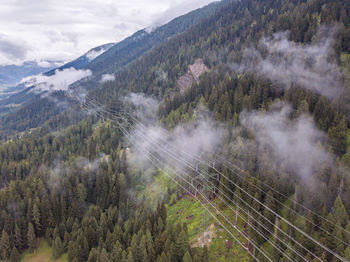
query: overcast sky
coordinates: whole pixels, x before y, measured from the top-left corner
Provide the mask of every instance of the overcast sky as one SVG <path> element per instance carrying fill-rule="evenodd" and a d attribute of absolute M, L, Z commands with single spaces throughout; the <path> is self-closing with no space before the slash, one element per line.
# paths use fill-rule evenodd
<path fill-rule="evenodd" d="M 91 48 L 106 43 L 119 41 L 140 29 L 164 23 L 172 18 L 208 4 L 214 0 L 130 0 L 124 1 L 118 0 L 1 0 L 0 17 L 0 64 L 20 64 L 24 61 L 33 60 L 44 63 L 49 60 L 60 60 L 66 62 L 75 58 L 87 51 Z"/>

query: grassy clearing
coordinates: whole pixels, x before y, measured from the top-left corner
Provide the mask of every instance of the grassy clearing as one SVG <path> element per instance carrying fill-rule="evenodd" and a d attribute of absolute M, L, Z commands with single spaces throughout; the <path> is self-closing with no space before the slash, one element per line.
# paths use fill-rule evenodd
<path fill-rule="evenodd" d="M 173 204 L 168 206 L 168 223 L 187 223 L 189 236 L 191 245 L 202 246 L 197 242 L 202 241 L 205 231 L 209 233 L 209 228 L 215 231 L 214 237 L 211 239 L 209 249 L 208 247 L 210 261 L 218 261 L 222 262 L 231 261 L 251 261 L 250 257 L 246 250 L 241 247 L 239 243 L 234 241 L 231 235 L 229 235 L 215 219 L 208 214 L 206 212 L 199 202 L 189 196 L 185 196 Z M 234 220 L 235 216 L 234 212 L 230 208 L 224 207 L 220 207 L 224 214 Z M 238 238 L 244 244 L 247 242 L 240 234 L 227 224 L 223 225 L 228 227 L 237 239 Z M 242 221 L 238 221 L 239 228 L 244 228 Z M 213 199 L 212 203 L 215 205 L 219 205 L 219 201 Z M 218 214 L 216 218 L 222 218 Z"/>
<path fill-rule="evenodd" d="M 168 214 L 168 219 L 167 223 L 173 224 L 178 223 L 182 224 L 186 222 L 188 227 L 189 240 L 191 240 L 197 237 L 201 233 L 203 228 L 205 228 L 204 222 L 202 218 L 205 216 L 205 211 L 202 207 L 199 202 L 189 196 L 185 196 L 174 204 L 169 206 L 167 216 Z"/>
<path fill-rule="evenodd" d="M 173 184 L 169 177 L 163 172 L 159 171 L 155 173 L 151 170 L 146 170 L 143 174 L 145 182 L 137 185 L 136 189 L 138 198 L 141 201 L 144 197 L 150 202 L 153 208 L 156 208 L 158 202 L 162 200 L 167 196 L 168 192 L 168 188 L 174 188 Z"/>
<path fill-rule="evenodd" d="M 32 253 L 26 250 L 22 256 L 22 257 L 21 261 L 26 262 L 54 262 L 52 261 L 61 262 L 67 262 L 68 258 L 67 254 L 62 255 L 59 259 L 55 260 L 52 257 L 52 249 L 49 245 L 46 240 L 40 240 L 40 244 L 38 248 Z"/>

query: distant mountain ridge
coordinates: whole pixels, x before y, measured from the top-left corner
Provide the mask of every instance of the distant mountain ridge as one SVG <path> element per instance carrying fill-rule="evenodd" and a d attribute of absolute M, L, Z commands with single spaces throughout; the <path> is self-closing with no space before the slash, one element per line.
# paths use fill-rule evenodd
<path fill-rule="evenodd" d="M 106 73 L 114 73 L 123 67 L 154 47 L 166 42 L 169 38 L 185 31 L 192 26 L 200 22 L 204 18 L 212 15 L 230 2 L 228 0 L 224 0 L 222 1 L 212 3 L 206 6 L 195 10 L 176 18 L 164 25 L 160 26 L 149 32 L 148 30 L 144 29 L 138 31 L 129 37 L 118 43 L 85 66 L 86 69 L 90 69 L 96 74 L 100 75 Z"/>
<path fill-rule="evenodd" d="M 109 43 L 91 49 L 83 55 L 74 60 L 63 65 L 57 68 L 55 68 L 45 73 L 46 77 L 54 74 L 56 70 L 63 70 L 67 68 L 71 68 L 80 69 L 85 67 L 86 66 L 97 57 L 101 55 L 115 45 L 117 43 Z"/>

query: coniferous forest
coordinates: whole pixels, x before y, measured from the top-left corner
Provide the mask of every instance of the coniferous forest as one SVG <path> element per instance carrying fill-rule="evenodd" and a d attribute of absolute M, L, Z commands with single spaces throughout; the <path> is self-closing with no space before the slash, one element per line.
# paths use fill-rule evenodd
<path fill-rule="evenodd" d="M 174 24 L 182 29 L 166 28 L 178 32 L 165 40 L 147 40 L 153 47 L 144 51 L 141 44 L 129 51 L 125 64 L 104 68 L 103 57 L 93 65 L 93 69 L 115 74 L 115 79 L 104 83 L 89 79 L 71 86 L 71 93 L 60 91 L 41 98 L 40 102 L 25 103 L 23 108 L 0 116 L 0 261 L 22 261 L 25 253 L 34 253 L 44 240 L 52 250 L 52 258 L 70 261 L 174 261 L 350 261 L 350 0 L 234 0 L 220 2 L 190 25 L 186 15 Z M 185 156 L 192 151 L 171 150 L 180 128 L 193 125 L 204 138 L 196 140 L 194 134 L 186 143 L 197 141 L 200 146 L 196 156 L 202 160 L 193 163 Z M 172 134 L 163 148 L 161 139 L 153 143 L 154 133 L 147 137 L 149 123 L 141 126 L 143 135 L 132 136 L 132 121 L 148 121 Z M 158 101 L 150 118 L 146 109 L 139 108 L 126 99 L 132 93 L 147 101 Z M 186 208 L 173 212 L 182 202 L 194 200 L 204 204 L 189 216 L 176 219 Z M 210 224 L 215 225 L 215 235 L 204 246 L 195 244 Z M 124 126 L 114 125 L 113 113 L 121 112 L 125 109 L 123 116 L 131 115 Z M 213 215 L 206 226 L 193 226 L 197 219 L 203 219 L 206 207 Z M 198 77 L 188 68 L 202 60 L 205 69 Z M 199 169 L 209 177 L 204 179 L 209 190 L 204 191 L 204 182 L 192 182 Z M 220 135 L 220 144 L 215 144 L 214 152 L 203 152 L 207 141 L 215 141 Z M 194 79 L 188 86 L 181 87 L 179 79 L 187 74 Z M 215 130 L 209 139 L 210 128 L 201 124 L 202 118 L 209 119 Z M 173 176 L 177 171 L 192 175 L 191 185 L 181 175 Z M 75 99 L 81 90 L 86 90 L 86 97 Z M 153 189 L 156 182 L 163 187 Z M 137 145 L 145 151 L 136 152 Z M 146 161 L 146 156 L 152 159 L 152 163 Z"/>

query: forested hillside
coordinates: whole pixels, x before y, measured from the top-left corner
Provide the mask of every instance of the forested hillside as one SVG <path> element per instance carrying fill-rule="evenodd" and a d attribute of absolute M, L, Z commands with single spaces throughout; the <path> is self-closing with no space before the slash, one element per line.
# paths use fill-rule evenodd
<path fill-rule="evenodd" d="M 54 117 L 48 111 L 43 125 L 19 139 L 5 142 L 0 146 L 0 231 L 0 257 L 4 260 L 18 261 L 23 250 L 35 250 L 39 238 L 45 238 L 52 247 L 55 259 L 68 252 L 68 261 L 339 261 L 350 261 L 350 33 L 350 1 L 297 0 L 291 1 L 246 0 L 232 1 L 184 32 L 160 44 L 114 73 L 116 78 L 94 87 L 86 97 L 79 96 L 81 86 L 73 86 L 67 97 L 76 100 L 74 107 Z M 188 215 L 183 223 L 174 222 L 172 210 L 188 199 L 196 200 L 214 214 L 210 221 L 217 230 L 205 245 L 195 244 L 208 229 L 189 226 L 198 218 Z M 143 188 L 154 185 L 155 177 L 163 172 L 172 180 L 172 185 L 151 193 Z M 206 68 L 198 78 L 188 67 L 202 58 Z M 178 80 L 187 73 L 196 79 L 186 89 L 180 88 Z M 171 176 L 179 171 L 193 175 L 191 185 L 181 176 Z M 202 182 L 193 183 L 193 178 L 208 173 L 207 185 Z M 204 144 L 193 158 L 201 158 L 193 164 L 187 154 L 194 154 L 197 144 Z M 205 144 L 215 144 L 213 152 L 205 152 Z M 152 206 L 150 199 L 154 193 L 159 205 Z M 226 242 L 219 238 L 227 230 Z M 137 102 L 147 107 L 139 110 Z M 242 250 L 248 256 L 240 258 Z M 180 208 L 175 215 L 185 211 Z M 8 126 L 13 119 L 6 119 Z"/>
<path fill-rule="evenodd" d="M 100 85 L 104 75 L 114 78 L 114 74 L 132 62 L 136 60 L 145 53 L 165 42 L 170 38 L 178 34 L 183 32 L 203 19 L 216 13 L 221 7 L 227 5 L 227 0 L 214 3 L 174 19 L 167 24 L 154 29 L 153 31 L 140 30 L 129 37 L 115 44 L 108 44 L 93 48 L 88 52 L 75 60 L 68 63 L 58 68 L 52 69 L 43 75 L 53 77 L 57 71 L 68 70 L 82 70 L 89 71 L 93 73 L 88 79 L 85 78 L 72 84 L 73 87 L 82 87 L 88 91 Z M 54 116 L 66 111 L 68 107 L 75 104 L 61 96 L 60 90 L 53 90 L 48 94 L 35 89 L 35 85 L 24 88 L 22 83 L 19 87 L 22 91 L 0 101 L 0 141 L 10 137 L 15 137 L 18 132 L 26 131 L 39 126 Z M 57 101 L 61 104 L 57 107 Z"/>

